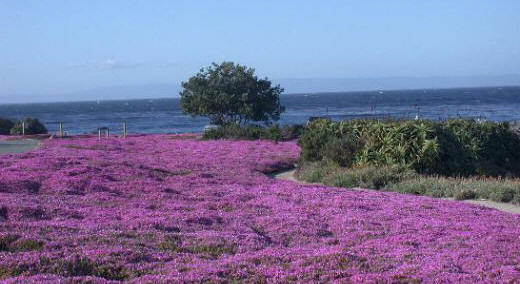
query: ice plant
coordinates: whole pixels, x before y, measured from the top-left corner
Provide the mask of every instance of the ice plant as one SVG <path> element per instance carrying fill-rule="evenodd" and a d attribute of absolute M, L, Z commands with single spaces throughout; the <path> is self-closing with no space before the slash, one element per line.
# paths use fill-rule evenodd
<path fill-rule="evenodd" d="M 121 139 L 98 140 L 94 138 L 51 140 L 45 142 L 40 149 L 23 154 L 0 156 L 0 281 L 55 282 L 59 280 L 88 281 L 99 283 L 122 280 L 133 282 L 217 282 L 221 281 L 296 282 L 511 282 L 520 280 L 520 217 L 506 213 L 462 203 L 394 193 L 359 191 L 320 186 L 306 186 L 287 181 L 273 180 L 263 173 L 291 166 L 298 158 L 300 149 L 294 142 L 274 143 L 266 141 L 199 141 L 189 136 L 148 135 Z"/>

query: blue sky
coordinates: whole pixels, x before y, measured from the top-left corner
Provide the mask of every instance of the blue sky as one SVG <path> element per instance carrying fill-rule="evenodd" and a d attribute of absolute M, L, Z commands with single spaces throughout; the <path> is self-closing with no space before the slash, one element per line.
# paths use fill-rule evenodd
<path fill-rule="evenodd" d="M 61 94 L 114 86 L 169 84 L 176 85 L 213 61 L 230 60 L 256 68 L 259 75 L 275 79 L 330 78 L 429 77 L 495 76 L 520 74 L 520 0 L 457 0 L 419 1 L 415 0 L 373 1 L 289 1 L 105 1 L 36 1 L 2 0 L 0 6 L 0 103 L 16 102 L 18 96 L 33 96 L 39 100 L 54 100 Z M 94 94 L 86 94 L 84 99 L 97 99 Z"/>

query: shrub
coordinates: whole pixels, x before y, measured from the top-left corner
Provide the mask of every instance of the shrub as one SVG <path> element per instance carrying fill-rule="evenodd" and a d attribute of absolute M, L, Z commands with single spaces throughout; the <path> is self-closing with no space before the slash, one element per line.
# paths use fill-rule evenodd
<path fill-rule="evenodd" d="M 381 166 L 390 165 L 407 167 L 420 173 L 432 175 L 455 176 L 485 175 L 490 176 L 520 176 L 520 137 L 513 132 L 507 123 L 479 122 L 471 120 L 450 120 L 441 122 L 427 121 L 392 121 L 358 120 L 335 122 L 324 120 L 316 120 L 308 124 L 299 141 L 302 151 L 302 158 L 306 161 L 319 161 L 325 159 L 331 159 L 345 167 Z"/>
<path fill-rule="evenodd" d="M 10 130 L 13 128 L 14 124 L 11 120 L 4 118 L 0 118 L 0 135 L 8 135 L 10 134 Z"/>
<path fill-rule="evenodd" d="M 502 187 L 498 187 L 500 188 L 495 188 L 490 190 L 489 198 L 494 201 L 501 202 L 509 202 L 513 200 L 516 194 L 518 194 L 518 190 L 512 189 L 514 188 Z"/>
<path fill-rule="evenodd" d="M 322 161 L 320 162 L 316 162 L 312 163 L 306 162 L 298 168 L 296 174 L 298 178 L 307 182 L 313 182 L 311 183 L 319 182 L 323 182 L 324 177 L 328 176 L 336 172 L 338 168 L 338 165 L 334 163 L 326 161 Z"/>
<path fill-rule="evenodd" d="M 323 149 L 323 157 L 329 160 L 334 162 L 343 167 L 351 167 L 355 161 L 356 155 L 364 145 L 363 141 L 354 135 L 349 135 L 343 138 L 334 138 L 330 140 L 326 144 Z"/>
<path fill-rule="evenodd" d="M 276 142 L 281 141 L 293 140 L 301 132 L 303 127 L 298 125 L 292 126 L 285 126 L 281 127 L 277 125 L 266 127 L 257 126 L 257 125 L 240 126 L 236 124 L 230 124 L 211 129 L 203 133 L 203 139 L 230 139 L 237 140 L 241 139 L 250 140 L 264 139 L 268 140 L 272 140 Z"/>
<path fill-rule="evenodd" d="M 459 153 L 458 158 L 460 165 L 458 171 L 462 172 L 464 168 L 469 168 L 473 171 L 465 174 L 472 174 L 494 176 L 507 176 L 509 175 L 520 176 L 520 137 L 513 132 L 507 123 L 480 122 L 476 122 L 472 120 L 451 120 L 446 122 L 442 125 L 445 130 L 455 136 L 457 141 L 461 147 L 455 147 Z M 457 155 L 457 151 L 452 151 L 445 156 L 453 160 L 453 154 Z"/>
<path fill-rule="evenodd" d="M 486 179 L 476 178 L 449 178 L 429 176 L 431 177 L 418 176 L 418 177 L 400 182 L 389 187 L 389 190 L 398 192 L 432 196 L 433 197 L 454 198 L 458 200 L 477 199 L 488 199 L 499 202 L 515 202 L 520 199 L 520 180 L 504 179 L 496 179 L 490 178 Z"/>
<path fill-rule="evenodd" d="M 440 177 L 428 177 L 416 176 L 415 178 L 409 179 L 404 180 L 398 183 L 394 184 L 387 188 L 388 190 L 397 192 L 406 193 L 417 195 L 424 195 L 439 198 L 452 197 L 455 190 L 455 183 L 451 182 L 447 179 Z"/>
<path fill-rule="evenodd" d="M 357 187 L 372 189 L 381 189 L 390 185 L 415 176 L 414 172 L 403 167 L 388 166 L 382 167 L 376 167 L 372 166 L 357 168 L 349 168 L 351 169 L 342 168 L 335 164 L 320 162 L 318 163 L 306 163 L 299 171 L 298 176 L 304 180 L 310 182 L 321 182 L 327 185 L 350 188 Z"/>
<path fill-rule="evenodd" d="M 11 129 L 10 133 L 13 135 L 22 135 L 23 132 L 22 129 L 23 126 L 22 121 L 25 122 L 25 134 L 28 135 L 43 134 L 47 134 L 48 132 L 44 125 L 37 119 L 28 117 L 26 118 L 25 118 L 21 121 L 15 124 Z"/>
<path fill-rule="evenodd" d="M 329 161 L 322 161 L 318 162 L 304 162 L 297 171 L 298 178 L 309 182 L 318 182 L 326 185 L 350 188 L 357 187 L 371 189 L 382 189 L 390 191 L 419 195 L 424 195 L 439 198 L 453 198 L 458 200 L 477 199 L 487 199 L 499 202 L 511 202 L 520 204 L 520 179 L 482 178 L 468 178 L 460 177 L 454 178 L 438 176 L 428 176 L 420 175 L 405 167 L 387 166 L 376 167 L 374 166 L 347 168 L 341 167 L 336 163 Z"/>
<path fill-rule="evenodd" d="M 281 139 L 284 141 L 288 141 L 298 139 L 304 131 L 305 127 L 302 125 L 294 124 L 296 125 L 287 125 L 282 127 L 281 130 Z"/>
<path fill-rule="evenodd" d="M 456 191 L 453 197 L 457 200 L 466 200 L 475 199 L 477 196 L 476 192 L 474 190 L 470 189 L 461 189 L 463 190 Z"/>
<path fill-rule="evenodd" d="M 516 195 L 515 193 L 514 199 L 513 197 L 512 203 L 517 204 L 517 205 L 520 204 L 520 195 L 518 192 Z"/>
<path fill-rule="evenodd" d="M 334 186 L 349 187 L 357 187 L 373 189 L 382 189 L 408 178 L 415 174 L 411 171 L 402 167 L 388 166 L 383 167 L 371 167 L 353 168 L 330 177 Z"/>
<path fill-rule="evenodd" d="M 322 160 L 324 151 L 322 150 L 329 140 L 337 137 L 334 132 L 334 128 L 335 124 L 328 120 L 319 119 L 308 124 L 307 128 L 303 132 L 299 140 L 299 145 L 301 146 L 302 150 L 301 154 L 303 159 L 306 161 L 317 161 Z"/>

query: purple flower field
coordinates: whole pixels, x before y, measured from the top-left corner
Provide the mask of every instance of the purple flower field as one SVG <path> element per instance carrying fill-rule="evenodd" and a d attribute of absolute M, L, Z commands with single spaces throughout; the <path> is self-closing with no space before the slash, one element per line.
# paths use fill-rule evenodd
<path fill-rule="evenodd" d="M 361 191 L 321 186 L 309 186 L 269 178 L 265 173 L 290 167 L 298 158 L 300 149 L 295 142 L 274 143 L 266 141 L 198 141 L 188 135 L 148 135 L 121 139 L 115 138 L 99 141 L 95 137 L 45 141 L 40 149 L 23 154 L 0 156 L 0 280 L 10 283 L 49 281 L 104 283 L 108 281 L 155 282 L 384 282 L 520 282 L 520 216 L 457 202 L 387 192 Z"/>

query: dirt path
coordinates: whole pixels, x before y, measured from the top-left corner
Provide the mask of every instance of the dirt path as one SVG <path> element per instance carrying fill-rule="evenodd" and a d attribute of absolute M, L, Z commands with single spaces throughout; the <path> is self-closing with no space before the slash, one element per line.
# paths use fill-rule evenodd
<path fill-rule="evenodd" d="M 496 202 L 488 200 L 465 200 L 464 202 L 472 204 L 478 205 L 503 211 L 516 214 L 520 214 L 520 206 L 509 203 L 504 203 Z"/>
<path fill-rule="evenodd" d="M 288 170 L 276 173 L 270 176 L 276 179 L 287 180 L 295 182 L 300 184 L 304 184 L 309 185 L 314 184 L 305 181 L 299 180 L 295 177 L 295 174 L 296 170 L 294 169 L 290 169 L 292 170 Z"/>
<path fill-rule="evenodd" d="M 5 154 L 22 153 L 37 148 L 41 144 L 36 140 L 32 140 L 28 139 L 26 140 L 4 141 L 0 141 L 0 156 L 1 154 Z"/>
<path fill-rule="evenodd" d="M 488 200 L 464 200 L 463 202 L 481 206 L 496 209 L 498 210 L 515 214 L 520 214 L 520 206 L 515 205 L 510 203 L 504 203 L 496 202 Z M 319 183 L 309 183 L 304 181 L 298 180 L 295 176 L 295 169 L 291 170 L 285 171 L 275 174 L 271 176 L 276 179 L 287 180 L 308 185 L 317 184 Z M 353 188 L 355 190 L 361 190 L 363 189 Z M 455 200 L 450 198 L 449 200 Z"/>

